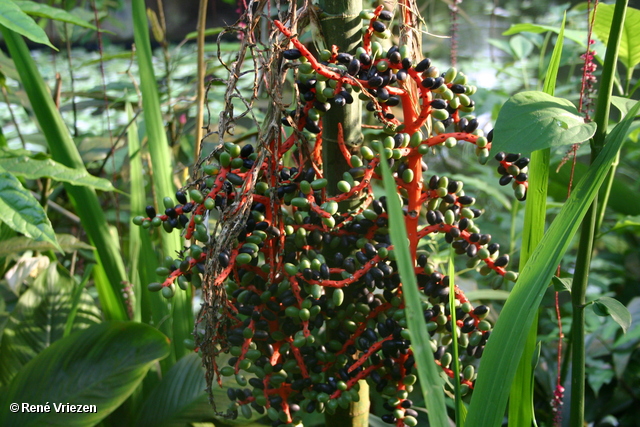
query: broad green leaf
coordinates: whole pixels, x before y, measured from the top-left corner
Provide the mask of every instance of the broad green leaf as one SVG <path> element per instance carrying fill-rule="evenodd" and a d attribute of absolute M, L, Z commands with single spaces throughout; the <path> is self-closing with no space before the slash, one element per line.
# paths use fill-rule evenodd
<path fill-rule="evenodd" d="M 66 321 L 71 309 L 73 292 L 73 283 L 71 279 L 60 276 L 56 270 L 56 264 L 52 263 L 47 270 L 36 279 L 31 287 L 21 296 L 8 321 L 0 345 L 0 383 L 6 385 L 24 365 L 53 343 L 63 337 Z M 84 290 L 81 296 L 72 331 L 84 329 L 94 324 L 101 322 L 101 314 L 88 292 Z"/>
<path fill-rule="evenodd" d="M 41 17 L 68 23 L 91 29 L 97 31 L 96 27 L 88 22 L 76 16 L 71 14 L 65 10 L 32 1 L 16 0 L 12 0 L 21 10 L 31 16 Z"/>
<path fill-rule="evenodd" d="M 628 70 L 633 69 L 640 61 L 640 10 L 628 7 L 626 13 L 618 54 L 620 60 Z M 596 35 L 605 45 L 608 43 L 613 17 L 615 6 L 602 3 L 598 3 L 594 27 L 594 31 Z"/>
<path fill-rule="evenodd" d="M 631 228 L 636 232 L 640 231 L 640 216 L 626 216 L 626 217 L 619 219 L 614 226 L 607 231 L 610 232 L 615 231 L 626 228 Z"/>
<path fill-rule="evenodd" d="M 44 177 L 52 178 L 57 181 L 66 182 L 74 185 L 92 187 L 104 191 L 114 191 L 114 187 L 110 181 L 89 174 L 86 169 L 73 169 L 56 162 L 50 159 L 44 160 L 35 160 L 26 156 L 20 156 L 11 158 L 0 158 L 0 168 L 16 176 L 20 176 L 29 179 L 38 179 Z"/>
<path fill-rule="evenodd" d="M 0 170 L 0 202 L 0 220 L 17 232 L 18 232 L 37 241 L 43 241 L 48 242 L 53 245 L 60 251 L 62 251 L 56 239 L 52 226 L 42 207 L 30 192 L 24 188 L 17 178 L 10 174 Z"/>
<path fill-rule="evenodd" d="M 216 27 L 212 28 L 207 28 L 204 32 L 205 37 L 210 36 L 217 35 L 223 31 L 226 30 L 222 27 Z M 185 41 L 191 40 L 195 40 L 198 35 L 198 31 L 188 33 L 185 37 Z"/>
<path fill-rule="evenodd" d="M 210 420 L 214 419 L 214 413 L 208 400 L 208 396 L 205 391 L 206 385 L 201 357 L 194 353 L 191 353 L 179 360 L 165 375 L 161 382 L 148 395 L 141 408 L 135 425 L 140 427 L 149 426 L 165 427 L 174 426 L 178 427 L 190 423 Z"/>
<path fill-rule="evenodd" d="M 552 96 L 539 91 L 529 91 L 514 95 L 506 102 L 500 111 L 495 126 L 492 147 L 493 152 L 503 151 L 529 153 L 541 149 L 566 145 L 582 142 L 592 137 L 596 129 L 595 123 L 585 123 L 575 107 L 570 101 Z"/>
<path fill-rule="evenodd" d="M 380 162 L 387 203 L 391 240 L 394 245 L 394 250 L 399 273 L 401 277 L 406 316 L 411 338 L 411 345 L 416 361 L 421 390 L 428 410 L 430 424 L 434 426 L 445 426 L 449 423 L 445 405 L 442 380 L 438 373 L 431 348 L 430 337 L 425 323 L 420 294 L 416 280 L 413 259 L 407 244 L 407 233 L 404 217 L 397 194 L 396 184 L 385 159 Z M 379 158 L 385 158 L 381 153 Z"/>
<path fill-rule="evenodd" d="M 634 106 L 636 100 L 623 97 L 615 96 L 611 96 L 611 103 L 620 111 L 623 116 L 627 114 L 630 109 Z"/>
<path fill-rule="evenodd" d="M 566 291 L 571 292 L 572 280 L 572 278 L 560 278 L 556 276 L 552 276 L 552 281 L 554 288 L 555 292 L 562 292 Z"/>
<path fill-rule="evenodd" d="M 4 240 L 0 246 L 0 257 L 4 257 L 13 254 L 24 252 L 28 250 L 41 252 L 50 251 L 48 250 L 58 251 L 58 248 L 50 242 L 42 241 L 37 241 L 21 236 L 17 236 Z M 56 238 L 60 246 L 64 252 L 71 252 L 79 249 L 90 250 L 94 249 L 93 247 L 83 242 L 75 236 L 68 234 L 56 234 Z"/>
<path fill-rule="evenodd" d="M 11 0 L 0 0 L 0 26 L 4 26 L 9 30 L 13 31 L 37 43 L 44 44 L 56 50 L 57 50 L 50 42 L 44 30 L 29 16 L 25 13 Z"/>
<path fill-rule="evenodd" d="M 113 321 L 95 325 L 85 330 L 77 332 L 52 344 L 24 367 L 4 390 L 0 403 L 4 409 L 12 402 L 27 402 L 34 403 L 95 405 L 96 413 L 57 413 L 52 409 L 50 413 L 37 413 L 31 412 L 11 413 L 3 409 L 0 413 L 0 425 L 7 427 L 21 427 L 51 425 L 70 427 L 95 425 L 121 405 L 140 383 L 151 366 L 157 361 L 167 356 L 169 352 L 169 344 L 167 338 L 153 327 L 141 323 Z"/>
<path fill-rule="evenodd" d="M 500 426 L 503 419 L 508 397 L 509 389 L 504 385 L 512 382 L 531 326 L 539 305 L 557 266 L 565 253 L 608 172 L 610 167 L 618 152 L 634 116 L 640 107 L 638 102 L 627 116 L 618 124 L 607 138 L 603 149 L 589 168 L 587 173 L 576 186 L 569 198 L 530 257 L 500 315 L 483 355 L 482 368 L 478 373 L 467 421 L 469 426 Z"/>
<path fill-rule="evenodd" d="M 557 33 L 559 33 L 562 27 L 558 27 L 529 23 L 521 23 L 513 25 L 506 31 L 501 34 L 507 36 L 517 34 L 523 32 L 528 32 L 538 34 L 550 31 Z M 568 30 L 564 29 L 564 36 L 582 46 L 586 46 L 585 42 L 587 37 L 587 31 Z"/>
<path fill-rule="evenodd" d="M 619 324 L 625 333 L 631 324 L 631 315 L 628 309 L 621 303 L 617 300 L 613 298 L 603 296 L 594 301 L 594 311 L 601 316 L 611 316 L 614 321 Z"/>
<path fill-rule="evenodd" d="M 509 45 L 514 56 L 519 59 L 524 59 L 528 57 L 532 51 L 534 46 L 532 42 L 523 36 L 522 35 L 518 35 L 513 37 L 509 40 Z"/>

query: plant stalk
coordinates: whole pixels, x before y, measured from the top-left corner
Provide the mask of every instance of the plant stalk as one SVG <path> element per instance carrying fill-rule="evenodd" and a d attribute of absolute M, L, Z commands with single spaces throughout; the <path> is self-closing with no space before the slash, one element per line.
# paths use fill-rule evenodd
<path fill-rule="evenodd" d="M 581 233 L 572 288 L 572 304 L 573 308 L 572 337 L 571 413 L 570 422 L 570 427 L 582 427 L 584 422 L 585 360 L 584 310 L 586 301 L 585 297 L 594 240 L 598 213 L 598 196 L 597 193 L 583 221 L 581 228 Z M 591 147 L 591 164 L 604 147 L 609 115 L 610 103 L 614 80 L 619 47 L 626 14 L 627 0 L 617 0 L 615 6 L 605 58 L 595 116 L 595 121 L 597 128 L 594 136 L 590 143 Z"/>

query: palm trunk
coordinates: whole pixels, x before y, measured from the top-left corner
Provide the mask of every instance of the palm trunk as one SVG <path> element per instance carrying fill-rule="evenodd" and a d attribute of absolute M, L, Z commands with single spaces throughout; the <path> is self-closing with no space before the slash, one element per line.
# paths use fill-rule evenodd
<path fill-rule="evenodd" d="M 362 145 L 363 137 L 361 130 L 361 104 L 358 100 L 341 108 L 333 108 L 328 111 L 323 118 L 322 145 L 323 164 L 331 167 L 331 173 L 324 176 L 328 179 L 328 191 L 332 194 L 336 194 L 338 181 L 342 178 L 342 174 L 350 168 L 338 145 L 339 135 L 339 123 L 342 127 L 342 136 L 345 144 L 351 150 Z M 340 52 L 346 52 L 354 54 L 361 40 L 361 31 L 362 22 L 359 14 L 362 9 L 362 0 L 321 0 L 320 5 L 322 12 L 320 20 L 323 36 L 329 50 L 333 44 L 337 46 Z M 351 403 L 349 407 L 345 409 L 339 407 L 333 415 L 325 414 L 326 425 L 333 427 L 368 427 L 369 397 L 369 388 L 365 380 L 360 381 L 359 401 Z"/>

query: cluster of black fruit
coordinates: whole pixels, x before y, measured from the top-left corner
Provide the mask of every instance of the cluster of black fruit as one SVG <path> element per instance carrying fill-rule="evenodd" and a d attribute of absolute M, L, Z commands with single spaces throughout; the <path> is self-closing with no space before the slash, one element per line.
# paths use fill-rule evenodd
<path fill-rule="evenodd" d="M 467 265 L 487 275 L 493 271 L 513 281 L 517 274 L 504 269 L 510 261 L 488 234 L 482 234 L 475 222 L 483 211 L 474 207 L 475 199 L 464 193 L 462 182 L 432 175 L 428 180 L 407 165 L 409 154 L 424 154 L 437 144 L 453 147 L 460 141 L 473 142 L 481 162 L 488 160 L 491 135 L 484 136 L 475 118 L 459 116 L 475 107 L 469 97 L 475 90 L 455 68 L 441 74 L 427 58 L 414 65 L 402 48 L 394 47 L 386 51 L 375 41 L 354 56 L 343 53 L 320 52 L 320 71 L 313 68 L 310 54 L 295 48 L 284 52 L 285 59 L 302 61 L 297 65 L 301 102 L 284 122 L 314 134 L 320 133 L 324 111 L 353 102 L 356 90 L 385 127 L 385 134 L 347 159 L 352 167 L 338 184 L 339 196 L 327 195 L 327 180 L 319 174 L 323 166 L 306 157 L 295 166 L 279 162 L 275 176 L 255 161 L 259 158 L 252 145 L 226 144 L 216 152 L 212 163 L 202 166 L 201 178 L 188 189 L 176 193 L 177 205 L 171 197 L 164 200 L 165 213 L 158 215 L 153 207 L 147 208 L 147 217 L 135 217 L 133 222 L 146 228 L 162 226 L 165 231 L 184 230 L 184 237 L 195 240 L 175 259 L 169 258 L 157 272 L 167 278 L 148 287 L 170 298 L 178 287 L 224 285 L 235 314 L 227 336 L 217 338 L 227 344 L 231 356 L 226 366 L 215 367 L 221 376 L 234 376 L 238 386 L 227 389 L 232 413 L 250 417 L 254 411 L 268 416 L 274 426 L 299 424 L 301 412 L 334 412 L 359 400 L 359 380 L 367 380 L 384 399 L 384 421 L 399 426 L 417 426 L 417 414 L 409 397 L 415 382 L 416 356 L 412 352 L 395 252 L 389 236 L 386 198 L 373 198 L 372 180 L 379 178 L 379 161 L 390 162 L 403 204 L 407 205 L 406 187 L 424 181 L 422 211 L 417 232 L 420 238 L 444 234 L 444 240 L 468 260 Z M 425 252 L 415 253 L 415 270 L 435 360 L 449 377 L 453 377 L 451 345 L 455 328 L 458 346 L 466 350 L 461 377 L 463 395 L 473 388 L 475 377 L 473 358 L 480 358 L 491 332 L 488 306 L 472 306 L 460 289 L 453 287 Z M 258 168 L 249 214 L 236 240 L 213 260 L 223 268 L 214 283 L 202 283 L 203 267 L 219 237 L 212 233 L 213 213 L 245 198 L 243 183 Z M 423 111 L 433 123 L 427 136 L 397 120 L 391 109 L 401 104 L 398 82 L 419 77 Z M 525 159 L 506 155 L 498 159 L 507 175 L 520 185 L 526 181 Z M 373 35 L 384 36 L 391 14 L 379 9 L 368 17 Z M 271 154 L 278 159 L 301 143 L 297 131 L 288 138 L 297 143 L 272 147 Z M 339 76 L 349 75 L 361 82 L 363 87 L 326 78 L 327 69 Z M 451 321 L 450 289 L 455 289 L 455 325 Z M 341 211 L 339 201 L 360 200 Z"/>

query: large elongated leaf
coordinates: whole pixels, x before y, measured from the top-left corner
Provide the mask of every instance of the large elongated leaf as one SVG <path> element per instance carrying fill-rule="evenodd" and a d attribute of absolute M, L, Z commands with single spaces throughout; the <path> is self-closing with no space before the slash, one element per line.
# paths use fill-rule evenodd
<path fill-rule="evenodd" d="M 44 252 L 51 250 L 57 250 L 56 246 L 49 242 L 43 241 L 38 242 L 22 236 L 16 236 L 3 241 L 0 247 L 0 257 L 5 257 L 9 255 L 27 251 L 27 250 Z M 66 252 L 68 252 L 80 249 L 89 250 L 93 250 L 93 247 L 83 242 L 73 235 L 67 234 L 56 234 L 56 238 L 61 248 Z"/>
<path fill-rule="evenodd" d="M 120 249 L 117 243 L 117 239 L 112 236 L 105 218 L 103 208 L 98 199 L 94 189 L 65 184 L 65 188 L 68 193 L 85 230 L 95 248 L 98 267 L 94 271 L 104 271 L 111 286 L 110 290 L 100 294 L 101 305 L 107 319 L 127 319 L 128 315 L 125 307 L 123 285 L 128 282 Z M 6 43 L 20 76 L 20 78 L 48 144 L 53 160 L 72 168 L 81 169 L 85 168 L 77 148 L 36 66 L 23 39 L 12 31 L 0 26 Z"/>
<path fill-rule="evenodd" d="M 135 425 L 140 427 L 151 426 L 157 427 L 182 426 L 191 422 L 213 421 L 214 413 L 208 401 L 208 396 L 205 391 L 206 385 L 201 358 L 194 352 L 181 359 L 167 372 L 162 381 L 147 397 L 140 411 Z"/>
<path fill-rule="evenodd" d="M 45 4 L 39 3 L 33 1 L 13 0 L 9 0 L 14 2 L 21 10 L 29 15 L 34 16 L 42 17 L 72 24 L 98 31 L 96 27 L 88 22 L 62 9 L 49 6 Z"/>
<path fill-rule="evenodd" d="M 575 106 L 568 100 L 554 97 L 543 92 L 533 91 L 528 91 L 514 95 L 505 103 L 498 116 L 495 127 L 492 148 L 494 152 L 503 151 L 529 153 L 537 150 L 582 142 L 592 137 L 596 129 L 595 123 L 584 123 L 584 119 L 579 115 Z"/>
<path fill-rule="evenodd" d="M 416 280 L 413 260 L 407 244 L 407 232 L 403 213 L 397 195 L 396 183 L 385 160 L 380 163 L 387 202 L 390 233 L 396 257 L 399 272 L 403 286 L 406 316 L 411 338 L 411 346 L 416 359 L 416 365 L 421 388 L 428 412 L 430 424 L 434 426 L 445 426 L 449 424 L 444 398 L 443 383 L 438 373 L 431 347 L 429 334 L 425 323 L 420 294 Z"/>
<path fill-rule="evenodd" d="M 47 45 L 56 50 L 57 50 L 50 42 L 46 34 L 42 28 L 36 24 L 34 20 L 25 13 L 11 0 L 2 0 L 0 3 L 0 25 L 21 35 L 26 37 L 35 42 Z"/>
<path fill-rule="evenodd" d="M 0 168 L 17 176 L 23 177 L 27 179 L 36 179 L 46 177 L 59 181 L 69 183 L 74 185 L 92 187 L 104 191 L 113 191 L 114 187 L 110 181 L 89 174 L 86 169 L 75 169 L 67 167 L 50 159 L 44 160 L 38 160 L 25 156 L 20 156 L 11 158 L 0 158 Z"/>
<path fill-rule="evenodd" d="M 626 13 L 618 54 L 620 60 L 625 66 L 629 70 L 633 69 L 640 61 L 640 10 L 628 7 Z M 613 17 L 615 6 L 611 4 L 598 3 L 595 21 L 594 31 L 597 36 L 604 44 L 608 43 Z"/>
<path fill-rule="evenodd" d="M 71 309 L 73 288 L 73 282 L 68 278 L 58 275 L 55 262 L 33 282 L 33 286 L 21 296 L 12 312 L 5 329 L 0 346 L 0 384 L 8 384 L 21 368 L 43 350 L 59 339 L 63 337 L 66 321 Z M 101 314 L 90 295 L 84 290 L 81 297 L 73 326 L 73 331 L 84 329 L 101 321 Z"/>
<path fill-rule="evenodd" d="M 16 177 L 0 169 L 0 220 L 14 230 L 37 241 L 43 241 L 48 242 L 55 246 L 58 250 L 61 250 L 50 222 L 42 207 L 30 192 L 23 187 Z"/>
<path fill-rule="evenodd" d="M 538 34 L 550 31 L 556 33 L 560 33 L 562 27 L 558 27 L 529 23 L 519 23 L 513 25 L 506 31 L 501 34 L 505 36 L 517 34 L 524 32 L 528 32 Z M 564 36 L 582 46 L 586 46 L 585 42 L 587 37 L 587 31 L 569 30 L 564 29 Z"/>
<path fill-rule="evenodd" d="M 539 304 L 562 257 L 568 248 L 581 222 L 606 176 L 611 165 L 625 138 L 626 132 L 640 106 L 638 102 L 621 123 L 617 125 L 609 136 L 603 150 L 590 167 L 587 173 L 575 188 L 560 212 L 530 257 L 507 301 L 485 349 L 483 357 L 482 367 L 479 371 L 467 421 L 469 426 L 500 426 L 503 418 L 509 391 L 505 384 L 510 384 L 513 380 L 529 329 L 536 314 Z"/>
<path fill-rule="evenodd" d="M 134 390 L 142 380 L 152 364 L 168 355 L 169 347 L 167 338 L 154 328 L 140 323 L 113 321 L 95 325 L 58 341 L 46 349 L 24 367 L 5 390 L 0 400 L 3 409 L 0 413 L 0 425 L 5 427 L 50 426 L 83 426 L 95 425 L 116 409 Z M 5 409 L 13 402 L 25 402 L 51 405 L 51 413 L 26 412 L 12 413 Z M 83 413 L 55 412 L 53 405 L 67 404 L 76 405 L 95 405 L 95 413 Z"/>

